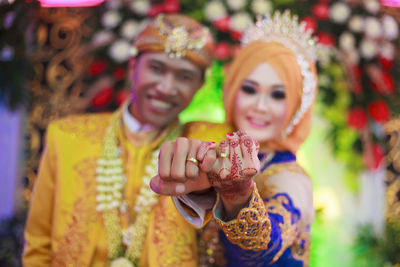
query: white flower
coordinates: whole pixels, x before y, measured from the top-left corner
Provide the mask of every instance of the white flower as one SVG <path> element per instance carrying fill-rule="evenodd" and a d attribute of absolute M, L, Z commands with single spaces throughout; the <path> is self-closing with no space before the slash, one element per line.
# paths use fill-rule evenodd
<path fill-rule="evenodd" d="M 362 17 L 358 15 L 355 15 L 351 17 L 349 21 L 349 26 L 350 30 L 357 33 L 361 33 L 364 29 L 364 21 L 363 17 Z"/>
<path fill-rule="evenodd" d="M 117 9 L 121 7 L 122 5 L 122 1 L 120 0 L 107 0 L 106 2 L 105 0 L 106 7 L 110 9 Z"/>
<path fill-rule="evenodd" d="M 237 13 L 231 17 L 230 24 L 230 28 L 235 31 L 239 31 L 241 32 L 245 30 L 252 22 L 252 20 L 248 13 L 242 12 L 238 13 Z"/>
<path fill-rule="evenodd" d="M 342 2 L 337 2 L 331 7 L 330 12 L 330 16 L 334 22 L 341 24 L 345 22 L 349 17 L 351 13 L 351 11 L 348 5 Z"/>
<path fill-rule="evenodd" d="M 266 0 L 253 0 L 251 4 L 251 8 L 253 12 L 257 15 L 264 15 L 267 13 L 271 13 L 273 7 L 271 2 Z"/>
<path fill-rule="evenodd" d="M 379 1 L 375 0 L 364 0 L 364 3 L 363 3 L 366 10 L 373 14 L 376 14 L 380 9 L 380 5 Z"/>
<path fill-rule="evenodd" d="M 384 42 L 380 47 L 380 55 L 385 58 L 391 60 L 395 59 L 394 58 L 395 50 L 395 46 L 390 42 Z"/>
<path fill-rule="evenodd" d="M 339 38 L 339 45 L 341 49 L 345 50 L 349 50 L 354 49 L 356 40 L 355 41 L 355 37 L 351 33 L 346 31 L 341 34 Z"/>
<path fill-rule="evenodd" d="M 229 8 L 232 10 L 236 11 L 242 9 L 246 4 L 246 0 L 227 0 L 226 2 Z"/>
<path fill-rule="evenodd" d="M 381 36 L 382 32 L 382 26 L 379 20 L 374 17 L 369 17 L 365 19 L 365 33 L 368 37 L 373 38 L 378 38 Z"/>
<path fill-rule="evenodd" d="M 149 1 L 147 0 L 133 0 L 130 5 L 130 9 L 134 12 L 140 15 L 146 15 L 150 8 L 151 7 Z"/>
<path fill-rule="evenodd" d="M 360 51 L 362 56 L 367 59 L 371 59 L 372 58 L 377 54 L 378 50 L 377 44 L 373 40 L 369 39 L 363 39 L 360 44 Z"/>
<path fill-rule="evenodd" d="M 398 24 L 397 22 L 392 16 L 388 15 L 384 15 L 382 19 L 383 28 L 384 32 L 384 36 L 389 40 L 393 40 L 397 38 L 398 36 L 399 29 L 398 28 Z"/>
<path fill-rule="evenodd" d="M 110 10 L 103 14 L 102 18 L 102 22 L 103 26 L 109 29 L 113 28 L 117 26 L 121 20 L 121 17 L 119 13 L 115 10 Z"/>
<path fill-rule="evenodd" d="M 213 21 L 220 19 L 226 16 L 226 9 L 224 5 L 219 1 L 212 1 L 207 3 L 204 10 L 205 14 L 208 19 L 208 20 Z"/>
<path fill-rule="evenodd" d="M 129 40 L 131 40 L 138 34 L 139 30 L 139 25 L 137 21 L 133 20 L 127 20 L 123 25 L 121 29 L 121 35 L 125 38 Z"/>
<path fill-rule="evenodd" d="M 354 49 L 352 49 L 347 51 L 346 52 L 346 57 L 348 61 L 355 65 L 359 63 L 360 57 L 358 50 Z"/>
<path fill-rule="evenodd" d="M 100 31 L 95 33 L 92 39 L 92 43 L 96 45 L 102 45 L 106 44 L 112 40 L 114 36 L 114 34 L 110 31 Z"/>
<path fill-rule="evenodd" d="M 116 61 L 117 63 L 121 63 L 127 61 L 130 55 L 130 47 L 131 49 L 130 43 L 124 40 L 121 39 L 116 41 L 110 46 L 108 53 L 109 52 L 110 57 Z"/>

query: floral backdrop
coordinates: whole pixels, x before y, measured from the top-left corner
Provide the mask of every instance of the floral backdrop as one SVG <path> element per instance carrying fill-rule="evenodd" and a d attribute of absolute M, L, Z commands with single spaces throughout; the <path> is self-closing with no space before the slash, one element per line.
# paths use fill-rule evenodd
<path fill-rule="evenodd" d="M 270 11 L 290 9 L 316 33 L 320 44 L 319 59 L 319 111 L 332 124 L 328 135 L 335 155 L 348 166 L 346 180 L 350 188 L 357 191 L 357 174 L 365 168 L 375 170 L 381 165 L 383 156 L 383 134 L 382 125 L 400 110 L 399 81 L 400 77 L 399 56 L 399 25 L 396 17 L 388 13 L 378 0 L 334 0 L 307 1 L 281 0 L 227 0 L 223 1 L 185 0 L 156 1 L 142 0 L 132 1 L 114 0 L 105 2 L 99 20 L 100 30 L 94 34 L 92 41 L 101 47 L 96 53 L 96 59 L 90 67 L 88 72 L 93 81 L 91 90 L 98 92 L 92 100 L 92 110 L 117 107 L 129 94 L 129 85 L 125 80 L 125 66 L 130 53 L 132 41 L 149 18 L 163 12 L 181 12 L 189 15 L 210 27 L 216 39 L 215 56 L 217 60 L 211 70 L 211 76 L 202 93 L 204 98 L 197 96 L 192 106 L 199 110 L 202 104 L 206 108 L 216 110 L 215 121 L 223 120 L 219 99 L 210 98 L 210 93 L 214 96 L 220 96 L 220 87 L 223 81 L 224 67 L 240 48 L 239 41 L 242 33 L 250 22 Z M 99 79 L 107 78 L 109 82 L 99 83 Z M 192 119 L 184 113 L 183 118 L 188 120 Z"/>
<path fill-rule="evenodd" d="M 192 103 L 181 115 L 182 122 L 201 119 L 219 122 L 224 120 L 222 101 L 222 86 L 225 72 L 231 59 L 240 49 L 239 43 L 242 33 L 250 22 L 268 12 L 289 9 L 315 31 L 320 46 L 318 68 L 319 91 L 316 112 L 329 122 L 326 137 L 336 159 L 345 164 L 344 181 L 348 189 L 355 192 L 359 189 L 359 174 L 365 170 L 376 171 L 384 166 L 384 132 L 382 126 L 390 119 L 396 117 L 400 109 L 400 46 L 399 29 L 400 13 L 396 8 L 385 7 L 377 0 L 210 0 L 107 0 L 100 6 L 92 7 L 94 15 L 88 24 L 92 30 L 82 40 L 82 45 L 90 55 L 90 61 L 80 77 L 85 87 L 79 95 L 85 103 L 79 111 L 96 112 L 116 109 L 130 94 L 130 86 L 127 74 L 127 61 L 131 52 L 131 43 L 150 18 L 160 13 L 181 12 L 194 18 L 209 26 L 217 41 L 214 52 L 216 60 L 208 71 L 206 84 L 196 95 Z M 23 104 L 32 107 L 31 79 L 36 70 L 30 62 L 35 59 L 31 49 L 36 45 L 35 35 L 38 30 L 31 22 L 40 8 L 38 2 L 21 0 L 7 1 L 0 0 L 0 100 L 13 109 Z M 367 234 L 372 231 L 360 231 L 360 241 L 373 247 L 385 242 Z M 361 256 L 367 249 L 358 247 Z M 381 263 L 389 260 L 380 254 L 382 258 Z M 390 243 L 399 246 L 400 240 Z"/>

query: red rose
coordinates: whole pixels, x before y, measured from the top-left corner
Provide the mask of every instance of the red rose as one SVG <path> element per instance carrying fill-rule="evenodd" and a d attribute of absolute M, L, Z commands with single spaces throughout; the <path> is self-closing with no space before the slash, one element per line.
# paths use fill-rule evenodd
<path fill-rule="evenodd" d="M 215 57 L 219 60 L 226 60 L 230 57 L 231 53 L 231 49 L 229 44 L 225 42 L 219 42 L 215 47 L 214 53 Z"/>
<path fill-rule="evenodd" d="M 329 6 L 325 3 L 318 3 L 312 7 L 312 13 L 319 19 L 324 20 L 328 19 L 330 14 L 330 10 Z"/>
<path fill-rule="evenodd" d="M 92 76 L 97 76 L 103 74 L 105 70 L 107 66 L 107 65 L 106 61 L 102 60 L 98 60 L 96 61 L 95 61 L 90 65 L 88 70 L 88 74 Z"/>
<path fill-rule="evenodd" d="M 113 72 L 113 77 L 114 75 L 115 80 L 119 81 L 124 79 L 125 75 L 125 69 L 121 67 L 117 67 Z"/>
<path fill-rule="evenodd" d="M 393 60 L 387 58 L 382 56 L 378 56 L 378 59 L 382 67 L 386 69 L 387 70 L 391 70 L 393 66 Z"/>
<path fill-rule="evenodd" d="M 166 0 L 164 4 L 163 5 L 164 12 L 169 13 L 175 13 L 180 11 L 180 5 L 178 0 Z"/>
<path fill-rule="evenodd" d="M 365 128 L 367 123 L 367 117 L 366 113 L 363 109 L 359 107 L 355 107 L 355 108 L 350 109 L 347 114 L 347 122 L 348 126 L 357 130 L 361 130 Z"/>
<path fill-rule="evenodd" d="M 362 71 L 361 67 L 357 65 L 354 65 L 351 69 L 350 67 L 350 72 L 353 77 L 354 81 L 352 85 L 352 89 L 355 94 L 357 95 L 361 95 L 363 91 L 363 88 L 361 83 Z"/>
<path fill-rule="evenodd" d="M 368 105 L 368 110 L 369 114 L 376 122 L 380 123 L 384 123 L 390 119 L 390 111 L 385 101 L 381 100 L 376 100 Z"/>
<path fill-rule="evenodd" d="M 129 99 L 131 95 L 131 91 L 127 90 L 122 90 L 120 91 L 116 94 L 115 101 L 119 107 L 122 103 L 123 103 L 128 99 Z"/>
<path fill-rule="evenodd" d="M 163 6 L 161 5 L 155 5 L 150 8 L 150 9 L 147 13 L 148 16 L 150 17 L 154 17 L 163 12 L 164 10 L 163 11 Z"/>
<path fill-rule="evenodd" d="M 371 81 L 372 88 L 377 92 L 385 95 L 389 95 L 393 93 L 395 85 L 393 77 L 390 74 L 386 72 L 381 72 L 380 79 Z"/>
<path fill-rule="evenodd" d="M 228 16 L 224 16 L 226 17 L 213 21 L 213 25 L 216 26 L 214 27 L 222 31 L 226 32 L 230 30 L 230 26 L 229 25 L 230 17 Z"/>
<path fill-rule="evenodd" d="M 313 17 L 309 16 L 304 16 L 306 17 L 303 17 L 301 21 L 306 23 L 306 30 L 311 29 L 314 31 L 312 32 L 316 32 L 317 28 L 317 23 L 315 19 Z"/>
<path fill-rule="evenodd" d="M 92 106 L 96 108 L 102 107 L 110 103 L 111 99 L 112 99 L 113 89 L 112 87 L 107 87 L 109 88 L 106 88 L 97 94 L 92 100 Z"/>
<path fill-rule="evenodd" d="M 240 41 L 242 37 L 242 33 L 238 31 L 232 31 L 231 34 L 231 38 L 236 41 Z"/>
<path fill-rule="evenodd" d="M 383 159 L 385 155 L 384 150 L 381 145 L 377 144 L 372 144 L 370 155 L 369 157 L 367 156 L 365 156 L 364 160 L 369 170 L 373 171 L 378 169 L 381 166 L 382 162 Z"/>
<path fill-rule="evenodd" d="M 335 40 L 334 35 L 323 32 L 321 32 L 317 34 L 317 38 L 318 42 L 319 43 L 326 46 L 331 47 L 335 45 Z"/>

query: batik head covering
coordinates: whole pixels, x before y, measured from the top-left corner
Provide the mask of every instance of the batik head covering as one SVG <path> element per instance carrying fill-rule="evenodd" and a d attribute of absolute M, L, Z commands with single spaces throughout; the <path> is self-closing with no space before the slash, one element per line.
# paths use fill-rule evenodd
<path fill-rule="evenodd" d="M 178 14 L 161 14 L 147 24 L 147 25 L 137 37 L 134 41 L 134 54 L 147 51 L 157 52 L 162 51 L 166 53 L 171 57 L 176 58 L 186 58 L 203 69 L 207 68 L 211 63 L 213 59 L 212 53 L 213 51 L 213 39 L 207 28 L 192 18 Z"/>
<path fill-rule="evenodd" d="M 317 79 L 315 63 L 315 41 L 311 37 L 311 33 L 305 30 L 305 25 L 297 23 L 297 17 L 291 18 L 287 11 L 282 15 L 277 12 L 273 18 L 268 17 L 255 25 L 246 32 L 242 41 L 244 47 L 234 59 L 229 69 L 224 86 L 224 102 L 227 123 L 234 124 L 233 113 L 237 93 L 246 77 L 261 63 L 269 63 L 280 77 L 285 87 L 287 110 L 281 136 L 261 144 L 261 148 L 266 147 L 276 150 L 288 150 L 295 153 L 309 134 L 311 123 L 313 105 L 317 91 Z"/>

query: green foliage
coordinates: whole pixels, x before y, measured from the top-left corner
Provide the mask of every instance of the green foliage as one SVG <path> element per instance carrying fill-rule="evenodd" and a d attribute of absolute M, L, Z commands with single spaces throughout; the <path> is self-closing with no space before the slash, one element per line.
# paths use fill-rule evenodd
<path fill-rule="evenodd" d="M 393 223 L 387 223 L 382 237 L 375 235 L 371 225 L 365 225 L 360 228 L 354 246 L 354 254 L 355 256 L 353 266 L 383 267 L 387 266 L 390 267 L 400 263 L 400 222 Z"/>

